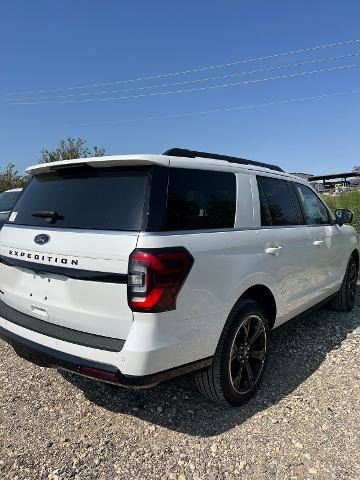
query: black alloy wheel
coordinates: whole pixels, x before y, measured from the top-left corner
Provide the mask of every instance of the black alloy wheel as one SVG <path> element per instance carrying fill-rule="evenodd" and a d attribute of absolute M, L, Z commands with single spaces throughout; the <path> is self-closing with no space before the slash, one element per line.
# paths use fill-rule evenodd
<path fill-rule="evenodd" d="M 354 307 L 356 298 L 357 283 L 358 275 L 358 268 L 357 263 L 354 257 L 353 256 L 350 260 L 348 268 L 347 283 L 347 288 L 348 304 L 350 311 Z"/>
<path fill-rule="evenodd" d="M 270 332 L 266 313 L 257 302 L 247 299 L 241 299 L 231 312 L 224 327 L 216 350 L 213 359 L 213 364 L 207 369 L 198 373 L 195 378 L 195 383 L 202 394 L 212 401 L 227 406 L 239 406 L 243 404 L 254 394 L 260 383 L 265 370 L 268 356 Z"/>
<path fill-rule="evenodd" d="M 243 320 L 236 333 L 233 341 L 230 354 L 229 371 L 231 382 L 235 390 L 242 395 L 251 391 L 257 382 L 263 369 L 265 361 L 267 349 L 267 338 L 265 325 L 262 318 L 256 315 L 251 315 Z"/>
<path fill-rule="evenodd" d="M 349 260 L 346 271 L 341 287 L 339 291 L 336 295 L 330 302 L 330 307 L 334 310 L 340 312 L 350 312 L 354 308 L 356 300 L 357 287 L 358 275 L 359 268 L 357 259 L 353 254 Z"/>

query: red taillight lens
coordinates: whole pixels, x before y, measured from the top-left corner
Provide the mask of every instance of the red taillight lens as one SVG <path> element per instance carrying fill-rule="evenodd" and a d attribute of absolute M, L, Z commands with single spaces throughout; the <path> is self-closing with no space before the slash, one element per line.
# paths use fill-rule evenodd
<path fill-rule="evenodd" d="M 128 297 L 129 305 L 133 311 L 152 312 L 160 312 L 172 310 L 176 308 L 176 298 L 193 264 L 194 259 L 184 247 L 173 248 L 136 250 L 131 254 L 129 264 Z"/>

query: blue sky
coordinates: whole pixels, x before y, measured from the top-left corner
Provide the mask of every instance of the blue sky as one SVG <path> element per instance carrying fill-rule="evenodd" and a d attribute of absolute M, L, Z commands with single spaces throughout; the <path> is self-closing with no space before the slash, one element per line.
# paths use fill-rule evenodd
<path fill-rule="evenodd" d="M 360 67 L 356 67 L 180 94 L 148 96 L 130 99 L 83 102 L 87 99 L 129 96 L 233 83 L 335 67 L 360 64 L 360 55 L 245 75 L 237 75 L 249 71 L 360 53 L 360 42 L 351 44 L 187 74 L 140 81 L 69 90 L 73 87 L 107 83 L 227 63 L 360 38 L 360 3 L 356 0 L 324 0 L 296 2 L 284 1 L 183 1 L 53 0 L 2 0 L 0 7 L 0 52 L 1 64 L 0 87 L 0 166 L 14 161 L 21 172 L 27 165 L 36 163 L 42 149 L 55 147 L 59 139 L 69 136 L 84 137 L 90 145 L 104 146 L 109 154 L 134 153 L 158 153 L 175 146 L 235 155 L 279 164 L 288 171 L 304 171 L 316 174 L 348 170 L 360 162 L 360 92 L 304 101 L 189 116 L 183 114 L 275 102 L 360 89 Z M 215 76 L 222 77 L 233 74 L 237 76 L 153 89 L 132 90 L 156 85 L 186 82 Z M 28 95 L 7 95 L 7 93 L 36 92 Z M 20 98 L 35 104 L 18 105 Z M 61 89 L 55 92 L 38 91 Z"/>

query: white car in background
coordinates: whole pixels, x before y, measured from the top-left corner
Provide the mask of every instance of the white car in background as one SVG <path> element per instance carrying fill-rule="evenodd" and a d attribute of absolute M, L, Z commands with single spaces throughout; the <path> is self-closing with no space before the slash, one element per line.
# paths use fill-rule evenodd
<path fill-rule="evenodd" d="M 14 189 L 8 190 L 0 194 L 0 228 L 2 227 L 8 217 L 8 216 L 16 202 L 20 196 L 22 189 L 18 188 L 19 189 Z"/>

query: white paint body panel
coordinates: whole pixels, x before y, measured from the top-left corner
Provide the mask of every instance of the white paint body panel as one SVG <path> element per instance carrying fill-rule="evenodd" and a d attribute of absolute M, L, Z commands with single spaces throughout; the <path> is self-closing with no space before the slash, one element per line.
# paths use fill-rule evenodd
<path fill-rule="evenodd" d="M 0 233 L 0 254 L 6 257 L 11 249 L 17 249 L 32 254 L 32 262 L 42 263 L 42 259 L 34 260 L 34 254 L 45 255 L 78 260 L 80 269 L 127 274 L 129 254 L 136 248 L 185 247 L 194 258 L 194 264 L 178 296 L 176 310 L 157 314 L 132 312 L 127 304 L 127 285 L 76 280 L 52 274 L 40 275 L 18 268 L 0 265 L 0 288 L 3 292 L 1 298 L 5 303 L 19 311 L 55 324 L 81 331 L 126 340 L 123 350 L 116 353 L 77 345 L 52 338 L 21 327 L 0 318 L 0 326 L 20 336 L 54 349 L 84 358 L 113 365 L 126 375 L 142 376 L 162 371 L 208 357 L 213 355 L 226 320 L 235 303 L 247 289 L 255 285 L 265 285 L 273 294 L 277 307 L 276 327 L 339 290 L 351 251 L 358 248 L 356 233 L 351 226 L 339 226 L 279 228 L 261 228 L 259 204 L 255 175 L 257 171 L 276 178 L 288 179 L 309 185 L 296 177 L 262 168 L 232 164 L 222 161 L 155 156 L 138 155 L 84 159 L 88 164 L 106 166 L 150 163 L 179 168 L 191 168 L 232 172 L 236 173 L 238 194 L 235 229 L 221 231 L 144 233 L 104 232 L 84 230 L 54 229 L 48 232 L 44 228 L 5 226 Z M 35 245 L 33 239 L 39 233 L 49 233 L 51 241 L 42 247 Z M 30 175 L 48 171 L 49 166 L 42 165 L 29 168 Z M 278 255 L 266 254 L 266 248 L 282 247 Z M 319 247 L 312 242 L 323 242 Z"/>
<path fill-rule="evenodd" d="M 127 303 L 127 285 L 121 284 L 85 281 L 52 274 L 37 274 L 29 270 L 1 265 L 0 272 L 0 284 L 3 291 L 2 300 L 11 307 L 21 312 L 61 326 L 99 335 L 123 339 L 127 337 L 133 322 L 133 315 Z M 72 259 L 78 262 L 76 268 L 93 271 L 127 274 L 129 254 L 136 248 L 138 233 L 106 232 L 47 228 L 9 226 L 5 225 L 0 234 L 0 253 L 6 259 L 12 251 L 12 259 L 15 252 L 24 256 L 19 259 L 41 265 L 45 256 L 47 264 L 54 264 L 55 259 L 59 262 L 66 259 L 69 263 Z M 34 244 L 34 237 L 40 233 L 49 233 L 51 242 L 42 246 Z"/>

